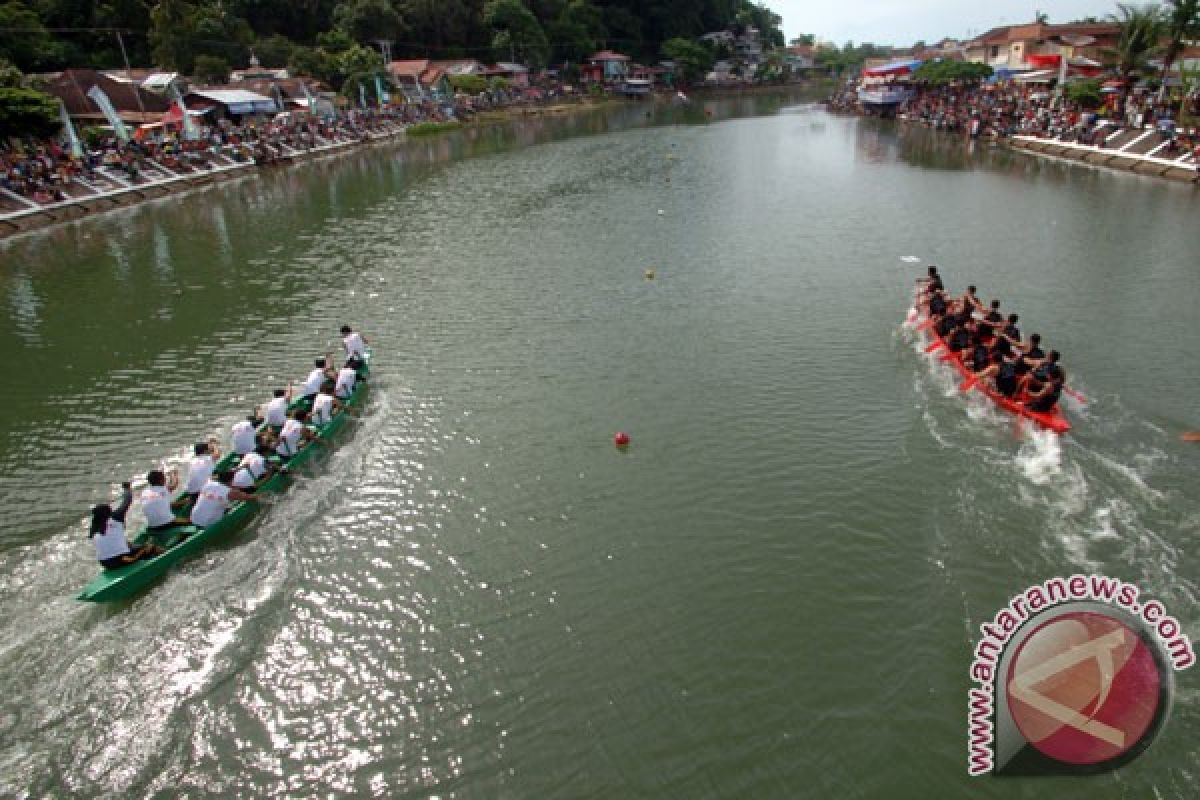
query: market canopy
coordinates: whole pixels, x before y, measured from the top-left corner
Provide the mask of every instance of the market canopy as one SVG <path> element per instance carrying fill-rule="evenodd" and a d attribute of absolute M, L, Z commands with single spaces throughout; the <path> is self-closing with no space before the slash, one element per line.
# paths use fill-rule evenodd
<path fill-rule="evenodd" d="M 1018 75 L 1013 77 L 1013 81 L 1020 83 L 1049 83 L 1057 80 L 1058 75 L 1056 70 L 1041 70 Z"/>
<path fill-rule="evenodd" d="M 277 103 L 274 99 L 249 91 L 237 89 L 228 90 L 208 89 L 194 89 L 189 94 L 225 106 L 229 114 L 238 114 L 273 113 L 279 110 Z"/>
<path fill-rule="evenodd" d="M 900 60 L 864 70 L 863 74 L 867 77 L 881 77 L 902 75 L 906 75 L 911 73 L 923 63 L 923 60 Z"/>

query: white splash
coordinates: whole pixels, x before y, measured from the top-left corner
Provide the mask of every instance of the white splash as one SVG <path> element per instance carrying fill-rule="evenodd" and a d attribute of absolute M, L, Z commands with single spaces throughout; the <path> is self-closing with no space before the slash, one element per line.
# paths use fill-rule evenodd
<path fill-rule="evenodd" d="M 1046 485 L 1056 477 L 1062 474 L 1062 449 L 1060 437 L 1053 432 L 1033 429 L 1031 425 L 1029 431 L 1016 457 L 1016 461 L 1025 477 L 1036 485 Z"/>

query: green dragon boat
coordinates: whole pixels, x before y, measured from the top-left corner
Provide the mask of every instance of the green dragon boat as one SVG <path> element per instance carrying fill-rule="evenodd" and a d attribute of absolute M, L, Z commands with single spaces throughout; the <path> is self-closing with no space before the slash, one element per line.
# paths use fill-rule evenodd
<path fill-rule="evenodd" d="M 76 596 L 78 600 L 98 603 L 119 601 L 130 598 L 164 575 L 172 566 L 198 553 L 215 542 L 243 528 L 256 513 L 260 504 L 253 501 L 234 502 L 220 520 L 204 528 L 191 525 L 181 525 L 155 532 L 144 529 L 131 541 L 137 547 L 146 544 L 156 544 L 163 548 L 162 554 L 114 569 L 105 569 Z M 354 390 L 327 424 L 315 427 L 317 438 L 292 456 L 279 462 L 280 468 L 256 488 L 255 495 L 277 494 L 286 490 L 290 483 L 290 472 L 310 459 L 321 445 L 345 425 L 351 408 L 361 403 L 367 389 L 366 379 L 369 374 L 369 353 L 367 363 L 360 367 Z M 230 452 L 219 461 L 213 472 L 234 468 L 240 457 Z M 290 404 L 289 410 L 300 408 L 308 410 L 309 400 L 299 397 Z"/>

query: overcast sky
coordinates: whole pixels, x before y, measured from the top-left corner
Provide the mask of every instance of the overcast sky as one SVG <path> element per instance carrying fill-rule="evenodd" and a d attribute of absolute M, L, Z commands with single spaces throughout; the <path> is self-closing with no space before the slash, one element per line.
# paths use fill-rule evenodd
<path fill-rule="evenodd" d="M 995 26 L 1031 22 L 1039 10 L 1047 14 L 1051 23 L 1063 23 L 1089 16 L 1104 18 L 1115 11 L 1116 0 L 996 0 L 990 3 L 978 3 L 967 0 L 798 0 L 766 0 L 766 4 L 783 17 L 785 34 L 790 39 L 802 33 L 814 33 L 821 39 L 831 40 L 840 46 L 848 40 L 907 46 L 918 40 L 933 42 L 944 37 L 961 38 L 975 35 Z"/>

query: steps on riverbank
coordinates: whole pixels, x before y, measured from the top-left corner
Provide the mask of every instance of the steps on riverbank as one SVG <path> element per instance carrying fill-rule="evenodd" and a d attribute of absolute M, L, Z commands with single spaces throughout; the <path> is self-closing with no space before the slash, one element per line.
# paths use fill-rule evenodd
<path fill-rule="evenodd" d="M 98 167 L 88 177 L 75 177 L 66 185 L 59 188 L 67 198 L 49 203 L 41 203 L 0 188 L 0 238 L 156 198 L 244 175 L 257 170 L 259 166 L 230 146 L 208 154 L 205 166 L 178 163 L 171 166 L 156 162 L 147 162 L 134 177 L 121 168 L 107 165 Z M 267 148 L 277 164 L 288 164 L 325 157 L 365 145 L 394 139 L 406 133 L 403 126 L 393 125 L 358 138 L 339 137 L 330 140 L 320 139 L 311 147 L 296 148 L 283 143 Z"/>
<path fill-rule="evenodd" d="M 1037 154 L 1057 157 L 1181 181 L 1192 181 L 1197 175 L 1197 164 L 1193 154 L 1184 150 L 1172 150 L 1169 137 L 1154 129 L 1125 129 L 1110 137 L 1102 147 L 1092 145 L 1024 135 L 1012 136 L 1010 143 L 1018 149 Z"/>

